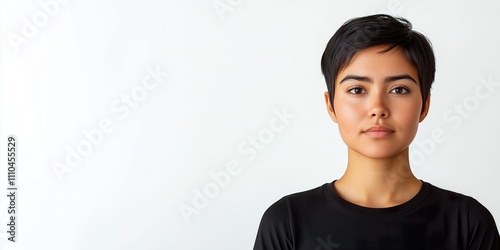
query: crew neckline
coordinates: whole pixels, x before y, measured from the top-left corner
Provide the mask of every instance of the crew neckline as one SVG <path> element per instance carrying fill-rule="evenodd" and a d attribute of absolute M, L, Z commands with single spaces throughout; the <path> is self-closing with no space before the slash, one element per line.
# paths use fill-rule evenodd
<path fill-rule="evenodd" d="M 334 184 L 336 180 L 326 184 L 326 191 L 328 196 L 333 203 L 338 206 L 350 213 L 352 213 L 363 216 L 388 216 L 400 214 L 410 210 L 419 205 L 427 196 L 430 190 L 430 184 L 422 180 L 422 185 L 419 191 L 416 195 L 406 202 L 399 205 L 394 206 L 385 208 L 371 208 L 358 205 L 350 202 L 340 197 L 334 188 Z"/>

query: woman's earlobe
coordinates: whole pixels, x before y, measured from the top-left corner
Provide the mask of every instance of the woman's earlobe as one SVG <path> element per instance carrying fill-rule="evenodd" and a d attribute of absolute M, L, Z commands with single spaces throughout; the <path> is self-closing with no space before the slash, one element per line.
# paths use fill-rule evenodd
<path fill-rule="evenodd" d="M 327 111 L 332 120 L 336 123 L 337 123 L 337 118 L 335 112 L 333 108 L 333 104 L 330 101 L 329 94 L 330 93 L 326 92 L 324 94 L 325 104 L 326 102 Z"/>
<path fill-rule="evenodd" d="M 424 120 L 428 113 L 430 106 L 430 99 L 431 95 L 429 94 L 426 100 L 426 102 L 421 113 L 419 120 L 419 122 L 422 122 Z"/>

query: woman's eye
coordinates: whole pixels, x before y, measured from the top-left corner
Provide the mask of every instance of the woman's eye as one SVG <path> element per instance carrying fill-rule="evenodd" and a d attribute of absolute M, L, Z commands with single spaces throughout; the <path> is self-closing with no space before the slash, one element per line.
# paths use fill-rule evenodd
<path fill-rule="evenodd" d="M 408 89 L 405 87 L 397 87 L 393 89 L 392 88 L 391 93 L 400 94 L 405 94 L 409 93 L 409 89 Z"/>
<path fill-rule="evenodd" d="M 347 91 L 351 94 L 352 94 L 356 95 L 365 93 L 364 89 L 360 87 L 354 87 L 352 88 L 351 88 Z"/>

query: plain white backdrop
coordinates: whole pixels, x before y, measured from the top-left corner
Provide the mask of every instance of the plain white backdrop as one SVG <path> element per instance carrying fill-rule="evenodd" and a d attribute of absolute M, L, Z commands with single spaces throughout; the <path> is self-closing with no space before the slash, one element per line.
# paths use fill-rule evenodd
<path fill-rule="evenodd" d="M 498 29 L 500 4 L 496 1 L 326 1 L 201 0 L 179 1 L 115 1 L 41 0 L 37 1 L 0 1 L 0 149 L 1 153 L 0 188 L 7 190 L 7 167 L 5 158 L 8 135 L 15 135 L 18 141 L 17 176 L 17 227 L 16 244 L 7 240 L 8 202 L 6 195 L 0 196 L 0 249 L 251 249 L 262 213 L 274 202 L 285 195 L 313 188 L 340 177 L 346 166 L 346 148 L 326 111 L 323 96 L 326 86 L 320 70 L 320 58 L 327 42 L 339 26 L 350 18 L 381 12 L 405 17 L 432 41 L 437 59 L 436 80 L 433 87 L 430 112 L 411 147 L 411 164 L 416 176 L 437 186 L 473 196 L 489 209 L 500 223 L 499 177 L 500 115 L 500 33 Z M 432 135 L 436 133 L 443 134 L 438 140 Z"/>

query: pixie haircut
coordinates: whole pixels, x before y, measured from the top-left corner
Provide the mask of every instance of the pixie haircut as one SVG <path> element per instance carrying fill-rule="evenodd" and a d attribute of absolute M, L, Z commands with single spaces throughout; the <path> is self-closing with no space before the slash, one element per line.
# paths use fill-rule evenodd
<path fill-rule="evenodd" d="M 326 84 L 328 89 L 330 102 L 333 106 L 335 87 L 335 80 L 338 72 L 347 67 L 355 53 L 361 50 L 372 46 L 381 45 L 387 45 L 387 48 L 379 52 L 384 53 L 397 47 L 403 49 L 406 57 L 411 64 L 417 69 L 420 85 L 421 94 L 423 102 L 422 111 L 423 112 L 427 97 L 430 93 L 431 87 L 435 77 L 435 59 L 432 47 L 429 40 L 422 34 L 412 29 L 412 24 L 407 20 L 403 18 L 397 18 L 387 15 L 380 14 L 350 19 L 341 26 L 329 41 L 322 56 L 321 63 L 322 72 L 325 78 Z"/>

